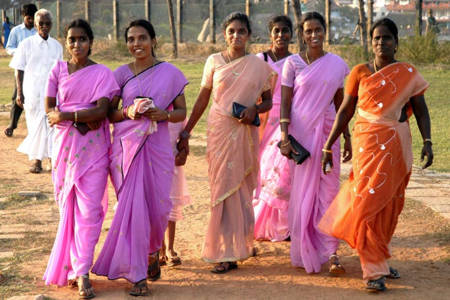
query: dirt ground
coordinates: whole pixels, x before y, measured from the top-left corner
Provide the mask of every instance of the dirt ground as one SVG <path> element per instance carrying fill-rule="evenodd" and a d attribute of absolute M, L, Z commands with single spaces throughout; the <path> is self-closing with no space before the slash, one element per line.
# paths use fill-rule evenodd
<path fill-rule="evenodd" d="M 207 167 L 204 157 L 204 138 L 194 136 L 192 153 L 186 165 L 186 173 L 193 204 L 184 210 L 185 219 L 177 224 L 176 248 L 184 263 L 176 268 L 163 267 L 161 280 L 150 284 L 151 293 L 147 298 L 170 299 L 336 299 L 373 299 L 374 295 L 366 293 L 361 278 L 362 274 L 356 253 L 343 243 L 339 252 L 347 273 L 340 277 L 329 277 L 325 266 L 320 274 L 306 274 L 304 270 L 290 266 L 289 242 L 274 243 L 268 242 L 255 242 L 260 254 L 240 264 L 238 269 L 223 275 L 216 275 L 209 272 L 212 266 L 199 259 L 209 214 L 209 190 L 207 178 Z M 3 134 L 3 129 L 7 123 L 7 115 L 0 114 L 0 152 L 2 156 L 0 163 L 0 240 L 0 269 L 8 279 L 0 288 L 0 299 L 26 295 L 44 295 L 52 299 L 77 299 L 76 291 L 67 287 L 46 287 L 41 280 L 53 242 L 59 217 L 57 207 L 53 199 L 50 171 L 38 175 L 28 173 L 29 162 L 26 156 L 19 153 L 15 150 L 27 133 L 23 119 L 12 138 L 6 138 Z M 449 221 L 417 201 L 408 199 L 392 242 L 392 258 L 390 264 L 398 269 L 403 278 L 387 281 L 389 290 L 381 296 L 387 299 L 450 299 L 450 232 Z M 126 294 L 131 285 L 124 280 L 109 281 L 104 278 L 91 275 L 97 299 L 136 299 Z M 98 254 L 113 216 L 112 208 L 116 200 L 110 187 L 110 207 L 96 252 Z M 38 190 L 46 195 L 38 198 L 20 197 L 16 193 L 25 190 Z"/>

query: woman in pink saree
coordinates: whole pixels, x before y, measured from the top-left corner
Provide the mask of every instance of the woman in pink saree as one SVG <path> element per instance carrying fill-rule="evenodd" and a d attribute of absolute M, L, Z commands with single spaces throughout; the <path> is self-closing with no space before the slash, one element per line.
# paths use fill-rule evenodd
<path fill-rule="evenodd" d="M 329 133 L 335 117 L 336 111 L 343 100 L 343 87 L 344 79 L 349 70 L 346 64 L 338 55 L 323 52 L 323 42 L 325 30 L 325 22 L 322 16 L 315 12 L 303 14 L 301 25 L 307 48 L 304 52 L 288 57 L 283 68 L 282 78 L 281 137 L 281 152 L 288 157 L 293 149 L 288 139 L 288 132 L 310 152 L 311 156 L 300 165 L 293 165 L 293 174 L 291 194 L 289 201 L 288 215 L 291 244 L 291 263 L 295 266 L 304 268 L 307 273 L 320 272 L 323 263 L 330 261 L 330 272 L 337 274 L 344 272 L 343 268 L 339 263 L 336 253 L 339 243 L 338 239 L 326 235 L 320 232 L 317 227 L 318 223 L 338 191 L 339 185 L 339 158 L 340 146 L 338 142 L 333 144 L 332 150 L 335 155 L 333 171 L 326 176 L 321 172 L 321 148 Z M 344 161 L 349 160 L 351 156 L 351 150 L 348 131 L 347 129 L 344 156 Z"/>
<path fill-rule="evenodd" d="M 269 51 L 257 54 L 258 57 L 265 60 L 279 75 L 273 89 L 273 106 L 268 115 L 260 143 L 259 157 L 260 167 L 258 178 L 258 184 L 254 194 L 253 204 L 255 216 L 255 229 L 254 237 L 258 240 L 283 241 L 289 237 L 288 222 L 288 202 L 290 194 L 291 184 L 291 173 L 288 159 L 281 154 L 277 145 L 280 139 L 279 123 L 280 119 L 281 89 L 281 71 L 287 57 L 292 54 L 289 51 L 289 45 L 292 35 L 292 23 L 288 16 L 275 16 L 269 22 L 269 28 L 272 45 Z"/>
<path fill-rule="evenodd" d="M 55 197 L 60 209 L 60 219 L 57 235 L 44 277 L 46 284 L 66 285 L 68 281 L 78 279 L 79 298 L 91 298 L 95 296 L 89 281 L 88 276 L 93 260 L 95 246 L 98 240 L 107 206 L 106 188 L 109 162 L 108 153 L 110 142 L 109 124 L 105 119 L 110 101 L 120 90 L 111 71 L 105 66 L 97 64 L 88 58 L 93 40 L 93 33 L 88 23 L 83 20 L 75 20 L 69 25 L 66 34 L 66 47 L 72 58 L 67 62 L 59 61 L 52 70 L 48 82 L 46 104 L 49 122 L 55 129 L 52 159 L 53 168 L 52 177 L 55 188 Z"/>
<path fill-rule="evenodd" d="M 208 171 L 211 193 L 211 214 L 201 257 L 207 262 L 218 263 L 211 272 L 224 273 L 237 267 L 237 261 L 246 259 L 253 254 L 254 216 L 251 201 L 257 178 L 258 166 L 258 128 L 252 124 L 258 112 L 267 112 L 271 107 L 271 81 L 274 73 L 268 64 L 253 55 L 245 55 L 245 47 L 251 32 L 248 17 L 241 13 L 233 13 L 224 21 L 223 32 L 229 48 L 225 51 L 211 55 L 207 60 L 204 70 L 200 93 L 184 131 L 181 132 L 178 149 L 188 151 L 188 142 L 189 134 L 206 108 L 212 93 L 213 103 L 209 111 L 206 154 L 209 166 Z M 238 118 L 232 117 L 233 101 L 247 107 Z M 256 106 L 256 102 L 262 95 L 262 103 Z"/>
<path fill-rule="evenodd" d="M 120 67 L 113 73 L 121 88 L 122 108 L 111 111 L 109 117 L 114 124 L 113 141 L 110 155 L 111 161 L 110 167 L 111 177 L 118 199 L 118 205 L 104 245 L 92 270 L 96 274 L 106 276 L 110 279 L 124 278 L 134 284 L 129 294 L 135 296 L 141 296 L 149 293 L 146 281 L 149 265 L 149 255 L 158 251 L 161 247 L 168 221 L 169 214 L 172 206 L 170 194 L 174 165 L 174 157 L 168 129 L 168 122 L 179 122 L 185 119 L 186 112 L 184 88 L 188 83 L 182 72 L 169 63 L 158 61 L 153 53 L 153 47 L 156 43 L 156 35 L 152 25 L 147 20 L 138 20 L 130 23 L 125 33 L 128 50 L 136 58 L 134 62 Z M 158 266 L 158 259 L 155 254 L 151 259 L 150 268 L 154 265 Z M 142 101 L 154 104 L 141 110 L 139 106 Z M 118 106 L 119 98 L 113 101 L 113 108 Z"/>

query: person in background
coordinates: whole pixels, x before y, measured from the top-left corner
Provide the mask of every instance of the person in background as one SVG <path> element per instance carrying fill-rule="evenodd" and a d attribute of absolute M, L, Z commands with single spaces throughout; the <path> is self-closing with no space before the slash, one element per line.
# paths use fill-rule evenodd
<path fill-rule="evenodd" d="M 50 157 L 51 153 L 52 137 L 50 128 L 46 118 L 45 103 L 45 90 L 48 77 L 51 69 L 57 61 L 62 60 L 63 54 L 63 49 L 58 41 L 48 35 L 52 27 L 52 14 L 47 10 L 41 9 L 35 13 L 34 19 L 38 34 L 30 37 L 22 41 L 17 49 L 9 66 L 15 70 L 17 89 L 17 104 L 25 108 L 27 131 L 27 136 L 17 149 L 18 151 L 28 155 L 29 159 L 33 162 L 29 171 L 32 173 L 42 173 L 42 160 Z"/>
<path fill-rule="evenodd" d="M 91 27 L 85 20 L 77 19 L 68 24 L 65 34 L 66 49 L 71 58 L 67 61 L 58 61 L 51 71 L 47 86 L 46 109 L 50 125 L 54 127 L 54 141 L 52 157 L 53 170 L 52 175 L 55 199 L 59 207 L 60 217 L 58 228 L 53 247 L 44 276 L 45 284 L 63 286 L 69 282 L 73 287 L 78 286 L 79 299 L 92 299 L 95 295 L 89 279 L 89 272 L 93 261 L 95 247 L 98 241 L 108 202 L 107 191 L 107 181 L 109 170 L 109 161 L 110 137 L 109 124 L 106 119 L 111 99 L 121 92 L 112 72 L 108 68 L 89 59 L 94 38 Z"/>
<path fill-rule="evenodd" d="M 426 31 L 427 35 L 429 33 L 437 34 L 440 32 L 438 24 L 435 17 L 433 16 L 433 12 L 431 8 L 428 10 L 428 14 L 426 26 Z"/>
<path fill-rule="evenodd" d="M 33 35 L 37 32 L 34 26 L 34 16 L 38 8 L 33 4 L 25 4 L 22 8 L 23 23 L 19 25 L 14 27 L 11 31 L 8 40 L 8 42 L 5 46 L 6 52 L 13 57 L 20 43 L 25 39 Z M 14 86 L 14 90 L 12 98 L 12 105 L 10 113 L 10 123 L 6 129 L 4 130 L 4 134 L 8 137 L 12 137 L 14 131 L 17 127 L 18 122 L 21 114 L 23 110 L 23 104 L 24 96 L 17 93 L 17 86 L 15 82 Z"/>
<path fill-rule="evenodd" d="M 342 102 L 344 80 L 349 71 L 347 64 L 337 55 L 324 51 L 323 46 L 326 28 L 324 18 L 318 12 L 309 12 L 303 15 L 299 26 L 302 30 L 302 37 L 306 45 L 306 50 L 288 57 L 283 67 L 281 83 L 282 87 L 281 114 L 281 153 L 288 157 L 294 149 L 287 134 L 291 134 L 312 155 L 299 165 L 293 164 L 292 187 L 289 201 L 288 216 L 291 245 L 290 253 L 292 265 L 304 268 L 307 273 L 315 273 L 320 272 L 323 264 L 329 261 L 329 273 L 338 274 L 345 272 L 336 254 L 339 243 L 339 239 L 323 234 L 318 228 L 318 223 L 339 190 L 340 156 L 340 142 L 331 144 L 334 155 L 334 162 L 335 167 L 331 173 L 327 175 L 321 173 L 321 161 L 322 147 L 331 129 L 336 113 Z M 350 135 L 347 128 L 344 134 L 345 141 L 344 148 L 344 161 L 351 160 L 351 150 Z"/>
<path fill-rule="evenodd" d="M 375 57 L 373 61 L 357 65 L 352 69 L 346 84 L 345 98 L 338 112 L 332 129 L 323 147 L 322 166 L 324 173 L 326 164 L 334 165 L 335 155 L 330 149 L 339 135 L 344 131 L 356 110 L 358 111 L 353 132 L 354 137 L 352 169 L 349 179 L 342 187 L 320 222 L 319 227 L 323 232 L 345 241 L 358 251 L 366 287 L 369 291 L 382 291 L 386 290 L 385 277 L 394 279 L 400 277 L 399 272 L 388 265 L 387 259 L 391 256 L 389 246 L 405 201 L 405 190 L 411 174 L 412 164 L 412 141 L 408 117 L 413 111 L 423 140 L 421 159 L 427 158 L 422 168 L 428 168 L 433 163 L 433 156 L 429 112 L 423 95 L 429 85 L 410 63 L 396 61 L 395 54 L 398 49 L 398 30 L 396 24 L 387 17 L 375 22 L 370 30 L 372 46 Z"/>
<path fill-rule="evenodd" d="M 273 104 L 272 108 L 268 114 L 262 134 L 260 133 L 260 146 L 259 155 L 260 169 L 258 179 L 258 184 L 254 193 L 253 204 L 255 216 L 255 232 L 254 236 L 256 240 L 282 241 L 289 238 L 288 219 L 288 208 L 292 177 L 288 158 L 281 154 L 277 145 L 281 138 L 280 129 L 281 79 L 281 71 L 287 57 L 291 55 L 289 51 L 289 44 L 292 37 L 293 29 L 292 22 L 288 16 L 276 16 L 271 18 L 268 24 L 271 42 L 271 46 L 269 50 L 265 52 L 256 54 L 258 57 L 268 62 L 271 67 L 278 73 L 277 81 L 274 85 L 272 98 Z"/>
<path fill-rule="evenodd" d="M 155 55 L 153 49 L 156 45 L 156 33 L 151 23 L 145 20 L 137 20 L 130 23 L 125 32 L 125 38 L 128 49 L 134 59 L 131 63 L 120 66 L 114 73 L 121 90 L 122 108 L 118 107 L 120 98 L 115 97 L 109 115 L 110 121 L 114 123 L 113 142 L 110 152 L 110 167 L 111 179 L 117 195 L 118 205 L 105 242 L 94 266 L 92 272 L 113 279 L 124 278 L 134 284 L 129 293 L 134 296 L 142 296 L 148 294 L 147 278 L 154 281 L 160 277 L 159 256 L 172 205 L 170 194 L 174 169 L 174 155 L 169 134 L 168 123 L 182 122 L 186 116 L 184 89 L 188 82 L 183 73 L 172 64 L 159 60 Z"/>
<path fill-rule="evenodd" d="M 207 142 L 206 155 L 208 163 L 208 174 L 211 192 L 211 213 L 202 253 L 203 261 L 216 264 L 211 273 L 224 273 L 237 268 L 237 261 L 244 260 L 254 254 L 253 242 L 254 236 L 254 215 L 252 203 L 253 191 L 256 187 L 258 170 L 258 155 L 259 145 L 258 128 L 252 124 L 257 114 L 269 111 L 272 106 L 271 88 L 274 72 L 268 64 L 254 55 L 246 53 L 246 47 L 251 34 L 250 22 L 246 14 L 235 12 L 227 17 L 222 27 L 227 47 L 224 51 L 210 55 L 206 61 L 200 91 L 187 125 L 180 134 L 178 149 L 189 153 L 189 138 L 191 132 L 207 107 L 212 94 L 213 103 L 209 111 L 207 130 Z M 233 108 L 237 105 L 245 106 L 241 112 L 233 117 Z M 261 105 L 256 103 L 261 96 Z"/>
<path fill-rule="evenodd" d="M 3 35 L 4 39 L 3 40 L 3 45 L 5 49 L 6 47 L 13 24 L 11 24 L 8 17 L 6 16 L 4 21 L 2 25 Z"/>

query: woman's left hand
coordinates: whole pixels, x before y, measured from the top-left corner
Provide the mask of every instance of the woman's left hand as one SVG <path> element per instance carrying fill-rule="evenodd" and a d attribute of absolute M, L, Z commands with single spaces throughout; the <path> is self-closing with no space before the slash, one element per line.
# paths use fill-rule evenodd
<path fill-rule="evenodd" d="M 246 124 L 252 124 L 252 123 L 255 119 L 257 113 L 256 108 L 255 106 L 251 106 L 247 108 L 241 113 L 241 119 L 239 119 L 239 122 Z"/>
<path fill-rule="evenodd" d="M 345 138 L 344 143 L 343 161 L 344 163 L 350 161 L 352 158 L 352 150 L 351 139 L 352 138 L 349 137 Z"/>
<path fill-rule="evenodd" d="M 426 158 L 426 159 L 422 166 L 422 169 L 425 169 L 432 165 L 433 161 L 433 157 L 432 144 L 429 142 L 425 142 L 422 149 L 421 156 L 421 160 L 423 163 L 425 156 Z"/>
<path fill-rule="evenodd" d="M 167 111 L 163 110 L 160 109 L 155 107 L 156 108 L 151 108 L 144 112 L 143 115 L 152 121 L 163 121 L 168 120 L 168 115 Z"/>
<path fill-rule="evenodd" d="M 54 126 L 54 125 L 59 123 L 59 122 L 63 121 L 62 117 L 62 113 L 59 111 L 57 107 L 55 107 L 53 111 L 48 112 L 47 115 L 48 121 L 50 126 Z"/>

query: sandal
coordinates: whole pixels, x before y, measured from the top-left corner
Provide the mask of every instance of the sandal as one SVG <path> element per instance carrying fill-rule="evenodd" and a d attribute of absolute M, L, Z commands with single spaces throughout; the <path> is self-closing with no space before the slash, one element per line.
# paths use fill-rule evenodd
<path fill-rule="evenodd" d="M 387 278 L 392 279 L 399 279 L 401 277 L 398 271 L 398 270 L 395 269 L 391 267 L 389 267 L 389 270 L 390 274 L 386 276 Z"/>
<path fill-rule="evenodd" d="M 78 278 L 78 285 L 79 299 L 90 299 L 95 297 L 95 294 L 91 284 L 89 280 L 89 275 L 87 274 L 79 277 Z"/>
<path fill-rule="evenodd" d="M 366 285 L 366 289 L 370 292 L 376 292 L 385 291 L 386 289 L 385 282 L 385 278 L 383 277 L 378 278 L 380 279 L 373 280 L 369 280 Z"/>
<path fill-rule="evenodd" d="M 173 257 L 169 251 L 169 253 L 168 257 L 166 257 L 167 261 L 167 265 L 170 267 L 172 267 L 177 266 L 182 264 L 181 259 L 177 254 L 175 251 Z"/>
<path fill-rule="evenodd" d="M 333 275 L 338 275 L 346 273 L 344 267 L 340 264 L 338 255 L 334 254 L 332 254 L 329 258 L 329 273 Z"/>
<path fill-rule="evenodd" d="M 226 273 L 231 270 L 239 268 L 238 267 L 236 262 L 222 262 L 218 264 L 210 271 L 213 273 L 218 274 L 222 274 Z"/>
<path fill-rule="evenodd" d="M 4 131 L 5 136 L 10 137 L 14 136 L 13 135 L 13 129 L 8 127 L 8 129 L 7 127 Z"/>
<path fill-rule="evenodd" d="M 161 278 L 161 269 L 159 263 L 159 251 L 154 254 L 149 255 L 148 260 L 148 266 L 147 275 L 147 279 L 151 281 L 155 281 Z"/>
<path fill-rule="evenodd" d="M 140 281 L 135 283 L 129 293 L 130 295 L 135 296 L 144 296 L 148 295 L 149 291 L 148 285 L 147 284 L 146 279 L 144 279 Z"/>
<path fill-rule="evenodd" d="M 161 255 L 159 259 L 159 265 L 161 266 L 165 266 L 167 264 L 168 258 L 166 255 Z"/>
<path fill-rule="evenodd" d="M 30 173 L 37 174 L 42 172 L 43 171 L 42 164 L 40 161 L 35 161 L 35 162 L 31 167 L 29 170 Z"/>

